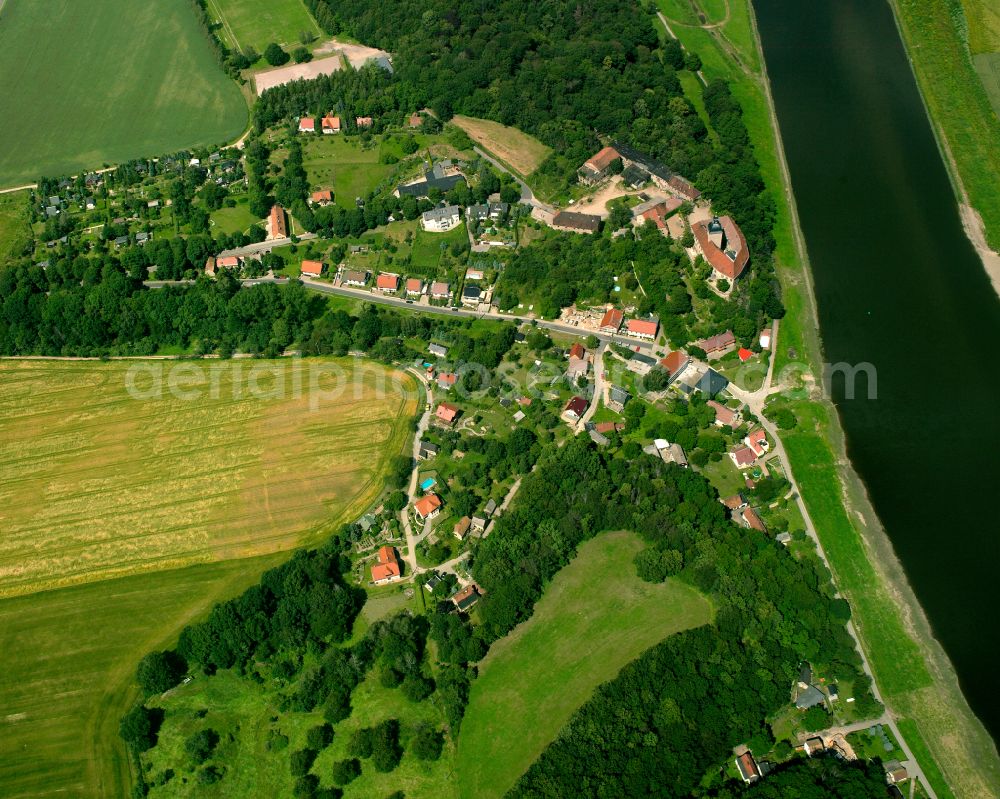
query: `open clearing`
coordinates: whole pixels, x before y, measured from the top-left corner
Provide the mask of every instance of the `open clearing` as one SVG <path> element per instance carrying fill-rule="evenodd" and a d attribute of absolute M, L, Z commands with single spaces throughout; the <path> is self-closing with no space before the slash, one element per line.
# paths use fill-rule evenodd
<path fill-rule="evenodd" d="M 197 145 L 219 143 L 236 138 L 246 125 L 248 112 L 239 88 L 219 68 L 188 4 L 161 0 L 136 3 L 131 0 L 103 0 L 99 3 L 59 0 L 41 3 L 30 0 L 7 0 L 0 12 L 0 120 L 0 185 L 18 185 L 36 181 L 40 176 L 64 174 L 142 156 L 154 156 Z"/>
<path fill-rule="evenodd" d="M 0 194 L 0 263 L 20 255 L 27 246 L 31 244 L 32 237 L 29 220 L 28 191 L 18 191 L 4 194 Z"/>
<path fill-rule="evenodd" d="M 324 75 L 328 75 L 343 68 L 342 56 L 335 55 L 305 63 L 288 65 L 255 73 L 253 78 L 258 96 L 269 89 L 298 80 L 311 80 Z"/>
<path fill-rule="evenodd" d="M 165 389 L 163 399 L 135 400 L 125 390 L 126 373 L 137 362 L 0 361 L 0 583 L 0 613 L 0 708 L 0 796 L 124 796 L 127 767 L 117 741 L 117 722 L 127 704 L 134 665 L 146 651 L 169 644 L 184 624 L 253 582 L 291 548 L 313 542 L 375 499 L 386 460 L 404 449 L 417 402 L 411 379 L 369 363 L 360 368 L 345 360 L 190 362 L 184 369 L 218 369 L 218 396 L 182 401 Z M 309 369 L 338 366 L 346 375 L 342 397 L 309 410 Z M 273 389 L 279 375 L 285 377 L 286 394 L 251 398 L 248 388 Z M 177 362 L 144 361 L 142 367 L 176 368 Z M 190 371 L 177 385 L 195 387 Z M 304 389 L 297 398 L 293 389 L 298 379 Z M 234 397 L 234 386 L 242 387 L 244 398 Z M 408 393 L 393 387 L 395 375 Z"/>
<path fill-rule="evenodd" d="M 557 574 L 536 607 L 532 617 L 492 647 L 481 665 L 459 737 L 458 770 L 461 795 L 467 799 L 503 796 L 539 756 L 598 685 L 613 678 L 622 667 L 667 636 L 711 621 L 711 604 L 688 585 L 674 581 L 649 585 L 638 578 L 631 560 L 645 545 L 634 533 L 605 533 L 582 545 L 575 559 Z"/>
<path fill-rule="evenodd" d="M 209 14 L 223 26 L 219 31 L 223 40 L 228 46 L 245 51 L 251 47 L 261 54 L 271 42 L 275 42 L 283 46 L 300 47 L 300 34 L 305 31 L 315 37 L 321 36 L 321 31 L 301 0 L 207 0 Z"/>
<path fill-rule="evenodd" d="M 457 115 L 451 121 L 461 128 L 475 141 L 488 151 L 511 167 L 523 177 L 527 177 L 539 167 L 552 151 L 539 140 L 512 127 L 505 126 L 497 122 Z"/>

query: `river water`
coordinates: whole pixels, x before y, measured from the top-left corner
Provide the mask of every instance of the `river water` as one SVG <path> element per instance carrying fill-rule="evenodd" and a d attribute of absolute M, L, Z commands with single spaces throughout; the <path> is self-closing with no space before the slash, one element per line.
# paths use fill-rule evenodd
<path fill-rule="evenodd" d="M 826 362 L 871 363 L 877 371 L 877 399 L 869 400 L 863 379 L 854 400 L 846 399 L 842 384 L 835 383 L 834 396 L 847 437 L 848 451 L 936 634 L 955 665 L 966 698 L 996 740 L 1000 739 L 1000 709 L 995 671 L 1000 652 L 1000 427 L 1000 302 L 961 226 L 956 201 L 888 4 L 883 0 L 754 0 L 778 118 L 813 272 Z"/>

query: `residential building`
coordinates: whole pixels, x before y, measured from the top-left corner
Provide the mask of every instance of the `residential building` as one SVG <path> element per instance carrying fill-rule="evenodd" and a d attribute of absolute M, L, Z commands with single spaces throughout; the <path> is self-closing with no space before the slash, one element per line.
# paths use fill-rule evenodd
<path fill-rule="evenodd" d="M 588 407 L 587 400 L 579 396 L 574 396 L 565 405 L 563 413 L 571 419 L 576 420 L 580 419 L 584 414 Z"/>
<path fill-rule="evenodd" d="M 696 222 L 691 226 L 697 247 L 718 276 L 734 282 L 745 269 L 749 259 L 749 251 L 744 237 L 739 228 L 729 216 L 725 216 Z"/>
<path fill-rule="evenodd" d="M 310 204 L 314 205 L 325 206 L 330 205 L 333 200 L 333 195 L 331 190 L 319 190 L 311 193 Z"/>
<path fill-rule="evenodd" d="M 585 359 L 587 356 L 587 352 L 584 346 L 579 342 L 575 342 L 571 347 L 569 353 L 569 359 Z"/>
<path fill-rule="evenodd" d="M 407 184 L 398 185 L 394 193 L 400 197 L 406 195 L 421 198 L 427 197 L 430 189 L 437 189 L 444 195 L 460 183 L 466 183 L 465 177 L 459 172 L 457 167 L 449 160 L 436 163 L 431 169 L 426 170 L 422 178 Z"/>
<path fill-rule="evenodd" d="M 636 374 L 643 376 L 649 373 L 657 363 L 655 359 L 641 353 L 633 353 L 631 358 L 626 363 L 626 368 Z"/>
<path fill-rule="evenodd" d="M 428 493 L 414 503 L 415 512 L 419 519 L 426 520 L 435 518 L 440 512 L 442 506 L 442 502 L 439 496 L 433 493 Z"/>
<path fill-rule="evenodd" d="M 369 278 L 369 274 L 367 271 L 349 270 L 344 272 L 342 281 L 344 285 L 356 287 L 366 287 Z"/>
<path fill-rule="evenodd" d="M 384 293 L 394 293 L 398 291 L 399 285 L 399 276 L 391 273 L 380 273 L 376 280 L 376 289 Z"/>
<path fill-rule="evenodd" d="M 555 229 L 567 232 L 592 234 L 600 231 L 601 220 L 599 216 L 567 211 L 559 211 L 553 218 L 550 226 Z"/>
<path fill-rule="evenodd" d="M 897 760 L 891 760 L 886 762 L 884 766 L 887 783 L 894 785 L 900 783 L 908 779 L 908 773 L 905 767 Z"/>
<path fill-rule="evenodd" d="M 813 753 L 823 753 L 826 748 L 822 738 L 818 736 L 816 736 L 806 740 L 803 745 L 804 750 L 808 756 L 812 756 Z"/>
<path fill-rule="evenodd" d="M 428 347 L 428 351 L 437 357 L 446 357 L 448 353 L 448 348 L 443 345 L 435 343 L 431 343 Z"/>
<path fill-rule="evenodd" d="M 413 128 L 419 128 L 422 124 L 422 117 L 417 113 L 412 113 L 408 119 L 408 127 Z"/>
<path fill-rule="evenodd" d="M 489 499 L 484 507 L 484 513 L 488 516 L 492 516 L 497 508 L 497 503 L 493 498 Z"/>
<path fill-rule="evenodd" d="M 695 342 L 694 346 L 701 348 L 709 357 L 720 357 L 736 348 L 736 339 L 731 329 L 724 332 Z"/>
<path fill-rule="evenodd" d="M 666 165 L 631 146 L 619 141 L 614 141 L 613 146 L 621 156 L 623 166 L 626 171 L 629 167 L 636 166 L 648 173 L 650 178 L 657 187 L 665 191 L 669 189 L 669 181 L 673 174 Z"/>
<path fill-rule="evenodd" d="M 586 185 L 592 185 L 598 182 L 611 173 L 613 167 L 616 162 L 621 160 L 621 156 L 614 147 L 606 146 L 584 163 L 578 170 L 578 177 L 580 182 Z"/>
<path fill-rule="evenodd" d="M 484 532 L 487 522 L 487 520 L 485 516 L 481 514 L 475 514 L 471 520 L 471 526 L 473 531 L 480 532 Z"/>
<path fill-rule="evenodd" d="M 619 332 L 624 321 L 624 313 L 620 310 L 613 308 L 609 308 L 604 315 L 600 324 L 600 332 L 613 335 Z"/>
<path fill-rule="evenodd" d="M 753 452 L 756 457 L 761 457 L 769 451 L 770 445 L 767 439 L 766 433 L 762 428 L 758 428 L 747 435 L 744 439 L 744 444 Z"/>
<path fill-rule="evenodd" d="M 300 271 L 302 275 L 312 277 L 318 277 L 322 274 L 324 267 L 323 261 L 313 260 L 303 260 L 301 264 Z"/>
<path fill-rule="evenodd" d="M 751 350 L 741 347 L 738 351 L 738 357 L 741 363 L 744 363 L 751 358 L 754 354 Z"/>
<path fill-rule="evenodd" d="M 471 521 L 468 516 L 464 516 L 454 525 L 453 532 L 454 536 L 460 540 L 464 540 L 469 532 Z"/>
<path fill-rule="evenodd" d="M 747 501 L 741 493 L 736 494 L 720 500 L 726 508 L 732 511 L 739 511 L 748 506 Z"/>
<path fill-rule="evenodd" d="M 443 390 L 447 390 L 455 386 L 457 379 L 457 374 L 453 373 L 442 373 L 438 376 L 437 381 L 438 387 Z"/>
<path fill-rule="evenodd" d="M 749 468 L 757 459 L 752 450 L 746 447 L 741 447 L 729 453 L 730 457 L 735 465 L 742 470 Z"/>
<path fill-rule="evenodd" d="M 457 226 L 460 222 L 460 210 L 458 206 L 452 205 L 433 209 L 422 214 L 421 225 L 424 230 L 430 232 L 445 232 L 450 230 Z"/>
<path fill-rule="evenodd" d="M 420 296 L 423 292 L 423 281 L 418 278 L 412 278 L 407 280 L 405 286 L 406 294 L 409 296 Z"/>
<path fill-rule="evenodd" d="M 659 329 L 659 319 L 651 318 L 647 320 L 639 319 L 629 319 L 626 326 L 626 331 L 628 335 L 645 340 L 653 341 L 656 337 Z"/>
<path fill-rule="evenodd" d="M 482 290 L 476 286 L 470 286 L 466 285 L 463 289 L 461 297 L 461 301 L 463 305 L 474 307 L 478 306 L 481 300 Z"/>
<path fill-rule="evenodd" d="M 471 267 L 467 269 L 465 277 L 466 281 L 481 281 L 485 278 L 484 272 L 480 269 Z"/>
<path fill-rule="evenodd" d="M 623 431 L 625 427 L 624 423 L 607 421 L 608 422 L 601 422 L 594 425 L 594 429 L 601 434 L 605 434 Z"/>
<path fill-rule="evenodd" d="M 327 135 L 339 133 L 341 132 L 341 121 L 339 116 L 324 116 L 321 121 L 321 126 L 322 134 Z"/>
<path fill-rule="evenodd" d="M 622 182 L 628 188 L 633 189 L 637 189 L 649 182 L 650 178 L 649 172 L 635 164 L 631 164 L 622 170 Z"/>
<path fill-rule="evenodd" d="M 431 284 L 430 293 L 431 298 L 440 300 L 442 299 L 447 300 L 450 296 L 450 285 L 446 282 L 440 281 L 436 281 Z"/>
<path fill-rule="evenodd" d="M 286 238 L 288 234 L 287 225 L 287 218 L 285 210 L 279 205 L 275 204 L 271 209 L 269 216 L 269 238 L 273 239 Z"/>
<path fill-rule="evenodd" d="M 435 414 L 438 420 L 448 425 L 452 425 L 460 414 L 460 409 L 452 403 L 443 402 L 438 405 Z"/>
<path fill-rule="evenodd" d="M 436 456 L 440 450 L 440 447 L 436 444 L 422 439 L 418 447 L 418 459 L 424 460 Z"/>
<path fill-rule="evenodd" d="M 694 202 L 701 196 L 701 192 L 694 187 L 691 183 L 677 175 L 673 175 L 667 182 L 668 187 L 683 199 L 689 201 Z"/>
<path fill-rule="evenodd" d="M 771 342 L 771 329 L 766 329 L 761 332 L 759 339 L 759 343 L 761 348 L 765 350 L 770 348 Z"/>
<path fill-rule="evenodd" d="M 742 519 L 745 527 L 762 532 L 766 532 L 767 528 L 753 507 L 748 506 L 742 510 Z"/>
<path fill-rule="evenodd" d="M 751 752 L 748 750 L 736 758 L 736 764 L 742 779 L 746 784 L 750 784 L 761 778 L 761 772 Z"/>
<path fill-rule="evenodd" d="M 301 133 L 315 133 L 315 118 L 304 117 L 299 120 L 298 131 Z"/>
<path fill-rule="evenodd" d="M 691 360 L 687 354 L 680 350 L 675 350 L 670 353 L 659 361 L 659 365 L 667 372 L 671 382 L 679 378 L 684 372 Z"/>
<path fill-rule="evenodd" d="M 468 586 L 455 594 L 451 599 L 458 611 L 463 612 L 469 609 L 478 601 L 481 596 L 479 587 L 474 582 Z"/>
<path fill-rule="evenodd" d="M 400 579 L 402 575 L 402 569 L 396 552 L 394 548 L 390 546 L 383 546 L 378 551 L 376 564 L 372 566 L 371 572 L 373 582 L 377 585 L 389 583 Z"/>
<path fill-rule="evenodd" d="M 682 202 L 675 198 L 655 198 L 632 208 L 633 223 L 640 226 L 651 220 L 663 233 L 667 230 L 667 219 L 681 206 Z"/>
<path fill-rule="evenodd" d="M 738 411 L 734 411 L 715 400 L 712 399 L 705 403 L 715 411 L 715 426 L 724 426 L 735 427 L 739 424 L 740 415 Z"/>
<path fill-rule="evenodd" d="M 355 123 L 357 128 L 361 129 L 370 128 L 373 126 L 373 118 L 369 116 L 360 116 L 356 118 Z"/>
<path fill-rule="evenodd" d="M 792 541 L 792 537 L 790 533 L 786 532 L 778 533 L 775 540 L 782 545 L 787 547 Z"/>
<path fill-rule="evenodd" d="M 800 693 L 795 702 L 796 708 L 803 710 L 810 708 L 814 706 L 823 704 L 826 698 L 824 694 L 818 688 L 813 685 L 809 685 L 805 690 Z"/>

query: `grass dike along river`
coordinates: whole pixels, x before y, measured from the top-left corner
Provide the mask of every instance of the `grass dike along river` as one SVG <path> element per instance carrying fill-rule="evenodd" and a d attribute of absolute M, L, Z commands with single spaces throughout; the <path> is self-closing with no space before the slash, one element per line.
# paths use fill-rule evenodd
<path fill-rule="evenodd" d="M 801 421 L 793 435 L 783 435 L 795 473 L 833 567 L 838 585 L 853 602 L 855 623 L 886 701 L 939 796 L 994 796 L 992 786 L 1000 784 L 1000 764 L 993 741 L 968 707 L 948 658 L 931 633 L 931 629 L 845 451 L 844 438 L 836 408 L 816 392 L 808 399 L 793 400 Z M 730 0 L 726 17 L 715 17 L 689 0 L 657 0 L 673 34 L 702 57 L 704 78 L 720 77 L 729 81 L 741 105 L 766 183 L 776 201 L 776 259 L 788 314 L 781 324 L 776 357 L 776 376 L 793 366 L 806 372 L 807 386 L 820 374 L 823 360 L 809 265 L 772 115 L 750 0 Z"/>

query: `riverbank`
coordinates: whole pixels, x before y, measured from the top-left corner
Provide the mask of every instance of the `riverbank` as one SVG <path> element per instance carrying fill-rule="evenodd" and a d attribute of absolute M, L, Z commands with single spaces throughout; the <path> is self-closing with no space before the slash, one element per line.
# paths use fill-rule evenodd
<path fill-rule="evenodd" d="M 767 184 L 778 203 L 775 255 L 788 314 L 782 324 L 775 355 L 777 371 L 806 372 L 805 380 L 788 380 L 786 388 L 813 388 L 808 397 L 791 398 L 800 416 L 797 429 L 782 436 L 806 503 L 831 562 L 837 585 L 853 604 L 855 626 L 888 709 L 898 721 L 936 793 L 940 797 L 993 796 L 992 786 L 1000 783 L 1000 762 L 993 742 L 962 696 L 955 672 L 937 641 L 867 496 L 866 489 L 848 460 L 843 432 L 835 406 L 816 389 L 823 351 L 807 257 L 765 75 L 747 66 L 763 62 L 754 17 L 747 0 L 730 3 L 730 20 L 720 25 L 700 25 L 670 20 L 674 34 L 703 58 L 705 75 L 729 80 L 742 106 Z M 684 13 L 682 5 L 673 0 L 661 0 L 660 9 Z"/>
<path fill-rule="evenodd" d="M 996 292 L 1000 296 L 1000 147 L 1000 121 L 974 68 L 967 40 L 968 22 L 962 17 L 966 33 L 962 31 L 955 13 L 962 14 L 960 4 L 956 7 L 941 0 L 888 0 L 891 8 L 933 130 L 953 184 L 964 228 L 983 264 Z"/>

